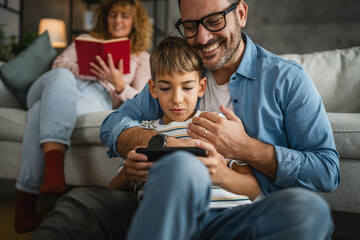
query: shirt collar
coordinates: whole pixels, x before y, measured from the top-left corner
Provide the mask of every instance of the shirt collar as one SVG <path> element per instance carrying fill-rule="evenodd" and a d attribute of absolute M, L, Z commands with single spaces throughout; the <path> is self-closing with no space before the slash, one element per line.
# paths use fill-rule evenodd
<path fill-rule="evenodd" d="M 246 44 L 244 53 L 241 61 L 236 71 L 236 73 L 237 73 L 247 78 L 254 80 L 256 80 L 257 76 L 257 49 L 255 45 L 249 37 L 244 33 L 242 33 L 242 38 L 245 44 Z"/>

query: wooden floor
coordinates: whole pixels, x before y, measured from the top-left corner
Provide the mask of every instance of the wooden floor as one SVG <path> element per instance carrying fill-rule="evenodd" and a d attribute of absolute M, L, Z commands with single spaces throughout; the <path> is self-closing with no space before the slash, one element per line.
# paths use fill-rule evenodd
<path fill-rule="evenodd" d="M 0 179 L 0 240 L 27 240 L 31 238 L 32 232 L 21 234 L 15 232 L 13 224 L 14 222 L 14 211 L 15 203 L 17 195 L 17 191 L 15 187 L 15 180 L 10 180 Z M 37 209 L 36 210 L 39 215 L 43 217 L 52 209 L 57 199 L 58 198 L 52 197 L 39 196 L 38 201 Z"/>
<path fill-rule="evenodd" d="M 26 240 L 30 238 L 32 233 L 20 234 L 16 233 L 13 227 L 14 217 L 14 210 L 15 200 L 17 195 L 17 191 L 15 187 L 15 180 L 10 180 L 0 179 L 0 239 L 9 240 Z M 332 240 L 360 240 L 360 214 L 353 214 L 351 213 L 332 211 L 333 216 L 335 225 L 335 232 Z M 38 204 L 37 211 L 41 216 L 45 216 L 51 209 L 54 205 L 57 199 L 52 197 L 46 197 L 40 196 L 38 200 Z"/>

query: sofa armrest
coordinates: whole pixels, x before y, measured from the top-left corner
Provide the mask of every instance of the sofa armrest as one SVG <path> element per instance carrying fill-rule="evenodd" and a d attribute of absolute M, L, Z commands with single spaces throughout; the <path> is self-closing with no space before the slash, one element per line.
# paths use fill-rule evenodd
<path fill-rule="evenodd" d="M 360 159 L 360 113 L 327 113 L 333 130 L 336 146 L 341 158 L 356 159 Z"/>
<path fill-rule="evenodd" d="M 1 78 L 0 79 L 0 108 L 14 108 L 23 109 L 23 108 L 20 103 L 16 98 L 9 90 L 4 84 Z"/>

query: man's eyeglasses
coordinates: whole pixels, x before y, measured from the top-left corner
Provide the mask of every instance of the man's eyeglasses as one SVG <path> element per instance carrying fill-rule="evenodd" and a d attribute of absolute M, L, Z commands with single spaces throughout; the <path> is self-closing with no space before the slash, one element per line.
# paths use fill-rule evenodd
<path fill-rule="evenodd" d="M 202 24 L 208 31 L 215 32 L 219 31 L 225 28 L 226 26 L 226 15 L 232 11 L 236 9 L 238 2 L 235 2 L 226 10 L 225 11 L 213 13 L 199 20 L 191 20 L 182 22 L 181 18 L 178 21 L 175 25 L 175 26 L 183 37 L 186 38 L 191 38 L 195 37 L 198 33 L 198 28 L 199 24 Z"/>

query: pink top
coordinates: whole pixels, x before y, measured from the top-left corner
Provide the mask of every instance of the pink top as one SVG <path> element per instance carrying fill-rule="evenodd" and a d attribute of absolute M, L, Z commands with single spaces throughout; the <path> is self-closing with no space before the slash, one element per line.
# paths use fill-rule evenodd
<path fill-rule="evenodd" d="M 141 91 L 151 77 L 150 70 L 149 59 L 150 55 L 148 52 L 144 51 L 138 54 L 131 54 L 130 59 L 130 73 L 123 75 L 123 80 L 126 84 L 124 90 L 119 94 L 116 93 L 113 85 L 105 80 L 101 79 L 95 78 L 97 77 L 80 75 L 79 70 L 77 56 L 75 46 L 74 42 L 66 48 L 55 60 L 53 64 L 52 68 L 59 68 L 61 67 L 69 69 L 74 75 L 77 78 L 88 80 L 98 81 L 108 90 L 113 102 L 113 108 L 117 108 L 124 102 L 129 98 L 131 98 Z M 78 37 L 89 38 L 94 38 L 88 34 L 82 34 Z"/>

